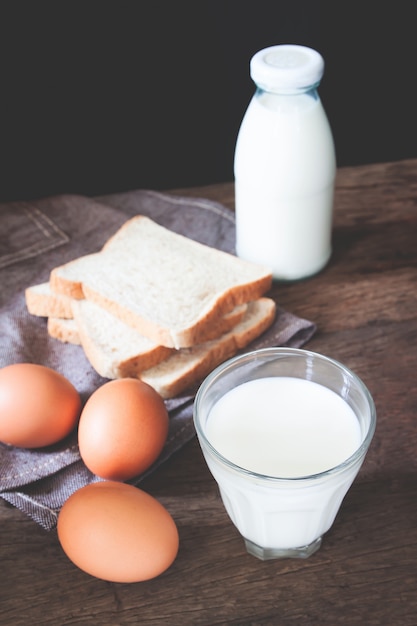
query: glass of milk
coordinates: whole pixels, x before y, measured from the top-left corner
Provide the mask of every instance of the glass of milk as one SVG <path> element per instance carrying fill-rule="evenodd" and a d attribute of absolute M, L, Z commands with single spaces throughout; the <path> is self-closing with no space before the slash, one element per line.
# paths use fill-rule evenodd
<path fill-rule="evenodd" d="M 281 558 L 307 558 L 320 547 L 323 536 L 331 527 L 345 495 L 357 475 L 372 440 L 376 425 L 376 409 L 370 393 L 358 376 L 343 365 L 322 355 L 301 349 L 281 348 L 266 348 L 232 358 L 214 370 L 200 386 L 194 403 L 194 421 L 198 438 L 207 464 L 218 485 L 226 511 L 244 539 L 247 551 L 262 560 Z"/>

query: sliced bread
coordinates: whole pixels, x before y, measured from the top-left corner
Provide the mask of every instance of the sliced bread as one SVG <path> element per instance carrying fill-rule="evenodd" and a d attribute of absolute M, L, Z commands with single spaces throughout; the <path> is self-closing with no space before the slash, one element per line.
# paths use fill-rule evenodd
<path fill-rule="evenodd" d="M 59 319 L 68 320 L 73 319 L 73 304 L 77 299 L 62 294 L 58 294 L 52 291 L 49 283 L 37 284 L 26 289 L 25 294 L 26 302 L 28 310 L 32 315 L 43 317 L 48 317 L 55 318 L 51 328 L 63 329 L 63 341 L 71 341 L 70 337 L 65 339 L 66 329 L 71 333 L 73 332 L 72 328 L 75 324 L 59 324 Z M 215 322 L 211 327 L 207 327 L 206 331 L 204 335 L 204 340 L 208 340 L 219 336 L 230 329 L 241 320 L 247 308 L 247 304 L 243 304 L 238 306 Z M 106 320 L 115 319 L 113 315 L 110 319 L 108 312 L 100 306 L 91 307 L 85 306 L 82 309 L 83 312 L 80 316 L 93 318 L 89 322 L 92 329 L 95 321 L 100 324 L 104 324 L 104 320 L 100 320 L 103 310 L 106 314 Z M 59 336 L 62 330 L 58 330 Z"/>
<path fill-rule="evenodd" d="M 138 377 L 153 387 L 165 399 L 174 397 L 186 390 L 194 387 L 213 369 L 225 360 L 233 356 L 268 329 L 275 318 L 276 308 L 275 302 L 268 298 L 260 298 L 259 300 L 249 303 L 247 311 L 243 319 L 235 328 L 218 339 L 190 348 L 175 351 L 166 359 L 154 367 L 141 373 Z"/>
<path fill-rule="evenodd" d="M 83 346 L 87 357 L 96 371 L 105 378 L 136 377 L 150 384 L 166 399 L 175 397 L 187 389 L 193 389 L 215 367 L 225 360 L 231 357 L 263 333 L 272 323 L 275 317 L 276 307 L 274 301 L 268 298 L 262 298 L 249 304 L 242 320 L 234 329 L 226 333 L 221 337 L 190 348 L 175 350 L 152 345 L 135 331 L 128 328 L 127 334 L 125 325 L 117 320 L 115 326 L 113 317 L 109 314 L 113 327 L 122 324 L 126 343 L 121 346 L 119 336 L 114 343 L 105 330 L 101 345 L 96 338 L 100 334 L 96 328 L 92 328 L 93 340 L 88 332 L 88 320 L 94 317 L 87 314 L 78 327 L 76 321 L 77 313 L 98 306 L 85 301 L 74 303 L 75 320 L 48 318 L 48 331 L 50 335 L 62 341 L 81 344 L 81 336 L 87 331 L 86 340 Z M 151 362 L 162 357 L 162 350 L 167 350 L 167 356 L 151 367 Z M 132 347 L 128 341 L 128 332 L 132 338 Z M 79 326 L 82 330 L 78 335 Z"/>
<path fill-rule="evenodd" d="M 50 289 L 50 284 L 46 282 L 28 287 L 25 291 L 25 298 L 27 309 L 32 315 L 44 317 L 49 317 L 64 318 L 68 319 L 72 318 L 71 299 L 69 296 L 55 293 Z"/>
<path fill-rule="evenodd" d="M 74 319 L 77 326 L 81 344 L 88 359 L 96 371 L 103 377 L 112 379 L 135 376 L 139 372 L 155 365 L 171 354 L 172 349 L 157 344 L 127 325 L 95 303 L 87 300 L 73 300 L 73 307 Z"/>
<path fill-rule="evenodd" d="M 70 343 L 76 345 L 81 345 L 81 339 L 77 324 L 74 319 L 54 317 L 48 317 L 47 326 L 48 334 L 52 337 L 59 340 L 64 343 Z"/>
<path fill-rule="evenodd" d="M 207 328 L 214 328 L 225 314 L 231 311 L 237 306 L 259 298 L 267 292 L 273 282 L 270 269 L 242 260 L 232 255 L 204 245 L 166 229 L 145 216 L 137 216 L 127 221 L 105 245 L 101 252 L 82 257 L 52 270 L 49 282 L 53 291 L 78 299 L 85 298 L 100 305 L 109 312 L 159 345 L 175 348 L 189 347 L 207 340 Z"/>
<path fill-rule="evenodd" d="M 81 344 L 89 361 L 100 375 L 107 378 L 118 378 L 136 376 L 139 372 L 152 367 L 170 355 L 175 349 L 159 345 L 142 335 L 136 330 L 129 326 L 95 303 L 85 300 L 73 300 L 72 308 Z M 217 337 L 231 329 L 242 320 L 247 309 L 247 305 L 241 305 L 225 316 L 217 326 L 210 329 L 208 334 L 210 339 Z"/>

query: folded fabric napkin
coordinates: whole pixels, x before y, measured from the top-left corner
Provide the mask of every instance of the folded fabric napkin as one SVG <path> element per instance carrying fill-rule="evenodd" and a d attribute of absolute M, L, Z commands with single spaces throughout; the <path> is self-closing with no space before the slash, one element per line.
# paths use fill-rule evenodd
<path fill-rule="evenodd" d="M 76 195 L 63 195 L 42 199 L 32 203 L 18 202 L 0 205 L 0 328 L 1 336 L 0 367 L 19 362 L 39 363 L 54 369 L 69 379 L 79 392 L 83 402 L 106 380 L 100 377 L 89 364 L 81 347 L 62 343 L 48 336 L 45 319 L 30 315 L 26 307 L 24 293 L 26 287 L 48 281 L 50 272 L 54 267 L 85 254 L 98 251 L 106 241 L 127 219 L 137 214 L 146 215 L 174 231 L 230 253 L 234 252 L 235 229 L 233 213 L 218 203 L 198 198 L 186 198 L 145 190 L 139 190 L 93 199 Z M 45 529 L 50 530 L 56 526 L 58 512 L 66 499 L 77 489 L 89 483 L 100 480 L 87 469 L 80 458 L 76 433 L 72 433 L 67 439 L 45 449 L 27 450 L 0 443 L 0 496 L 28 515 Z M 246 350 L 281 345 L 300 347 L 315 333 L 315 324 L 278 308 L 276 320 L 272 327 Z M 170 417 L 169 436 L 161 456 L 147 474 L 155 469 L 195 435 L 192 416 L 193 394 L 166 401 Z M 143 475 L 130 482 L 137 484 L 143 479 Z"/>

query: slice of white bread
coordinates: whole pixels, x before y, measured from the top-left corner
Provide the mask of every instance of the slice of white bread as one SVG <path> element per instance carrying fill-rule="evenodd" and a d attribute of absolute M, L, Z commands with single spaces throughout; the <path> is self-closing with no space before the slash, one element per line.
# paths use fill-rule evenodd
<path fill-rule="evenodd" d="M 136 376 L 138 372 L 152 367 L 170 355 L 173 349 L 162 346 L 145 337 L 93 302 L 86 300 L 74 300 L 72 308 L 81 343 L 85 353 L 92 366 L 102 377 L 111 379 Z"/>
<path fill-rule="evenodd" d="M 80 342 L 88 359 L 93 367 L 102 377 L 113 378 L 133 377 L 142 371 L 151 368 L 169 356 L 175 349 L 159 345 L 118 319 L 99 305 L 85 299 L 83 300 L 73 300 L 72 308 Z M 235 327 L 244 317 L 249 305 L 241 305 L 222 318 L 217 327 L 213 326 L 208 333 L 210 339 L 216 338 Z"/>
<path fill-rule="evenodd" d="M 49 281 L 29 287 L 25 290 L 25 300 L 28 311 L 33 315 L 44 317 L 53 317 L 58 318 L 71 319 L 73 315 L 71 306 L 72 298 L 65 295 L 54 293 L 50 288 Z"/>
<path fill-rule="evenodd" d="M 165 399 L 174 397 L 186 390 L 195 387 L 208 373 L 225 360 L 235 355 L 239 350 L 244 348 L 252 341 L 261 335 L 266 329 L 270 327 L 275 317 L 276 309 L 275 301 L 268 298 L 262 298 L 250 303 L 243 319 L 235 328 L 218 339 L 190 348 L 175 351 L 166 359 L 154 367 L 141 373 L 138 377 L 150 385 Z"/>
<path fill-rule="evenodd" d="M 81 345 L 81 338 L 76 321 L 73 319 L 54 317 L 48 317 L 47 324 L 48 335 L 65 343 L 70 343 L 76 345 Z"/>
<path fill-rule="evenodd" d="M 207 340 L 207 328 L 213 328 L 225 314 L 231 311 L 238 305 L 257 299 L 266 293 L 272 284 L 272 275 L 270 269 L 243 260 L 232 255 L 204 245 L 164 228 L 145 216 L 136 216 L 126 222 L 98 253 L 87 255 L 52 270 L 49 283 L 54 292 L 80 299 L 85 298 L 97 304 L 159 345 L 176 348 L 189 347 Z"/>
<path fill-rule="evenodd" d="M 73 318 L 73 309 L 74 303 L 79 301 L 72 297 L 56 293 L 51 290 L 49 282 L 28 287 L 25 291 L 25 297 L 28 310 L 32 315 L 51 318 L 51 323 L 47 325 L 51 336 L 65 342 L 80 343 L 79 338 L 75 337 L 76 326 L 75 322 L 69 323 Z M 247 308 L 247 303 L 238 306 L 218 320 L 212 326 L 207 328 L 204 334 L 204 340 L 208 340 L 219 336 L 230 329 L 241 320 Z M 117 322 L 117 318 L 109 317 L 109 313 L 101 307 L 94 306 L 92 301 L 91 306 L 85 305 L 82 309 L 83 313 L 79 314 L 78 319 L 92 318 L 84 321 L 89 323 L 91 329 L 95 327 L 95 322 L 100 325 L 104 325 L 110 321 Z M 90 303 L 83 298 L 82 302 Z M 68 319 L 68 323 L 63 322 Z"/>

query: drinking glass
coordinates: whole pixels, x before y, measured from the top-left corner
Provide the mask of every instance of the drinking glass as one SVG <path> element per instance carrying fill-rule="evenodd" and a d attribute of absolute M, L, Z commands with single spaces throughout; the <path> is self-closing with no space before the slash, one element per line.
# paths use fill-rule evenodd
<path fill-rule="evenodd" d="M 262 560 L 282 558 L 307 558 L 320 548 L 323 536 L 331 527 L 347 492 L 359 471 L 369 447 L 376 428 L 376 412 L 374 402 L 368 389 L 357 375 L 342 364 L 330 358 L 307 350 L 291 348 L 267 348 L 254 351 L 232 358 L 215 369 L 202 383 L 196 395 L 194 406 L 194 422 L 198 439 L 207 465 L 218 485 L 222 501 L 229 516 L 243 538 L 248 552 Z M 218 451 L 209 438 L 207 426 L 213 406 L 228 392 L 246 382 L 269 377 L 286 377 L 302 379 L 316 383 L 336 393 L 353 411 L 359 425 L 360 443 L 352 454 L 337 465 L 316 473 L 288 478 L 260 473 L 239 465 Z M 279 397 L 271 399 L 279 407 Z"/>

